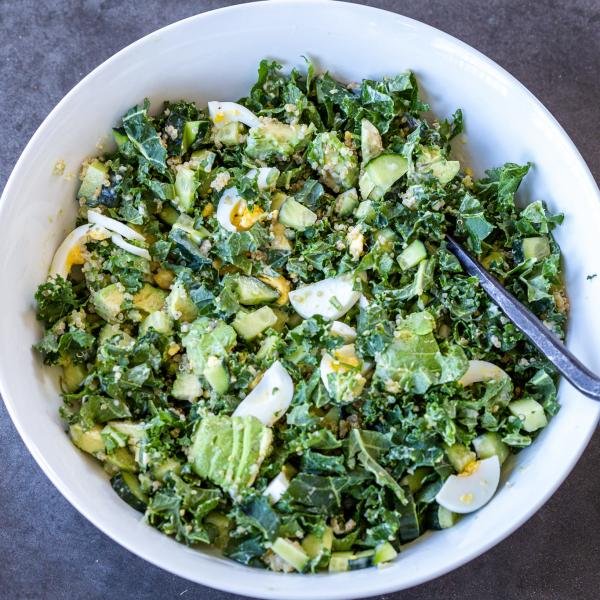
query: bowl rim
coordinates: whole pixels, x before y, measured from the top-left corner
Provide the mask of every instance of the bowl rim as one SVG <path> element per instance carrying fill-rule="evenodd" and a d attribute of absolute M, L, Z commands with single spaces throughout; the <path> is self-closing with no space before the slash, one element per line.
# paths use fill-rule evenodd
<path fill-rule="evenodd" d="M 164 34 L 194 21 L 201 21 L 219 13 L 237 12 L 243 18 L 244 11 L 264 11 L 268 5 L 283 4 L 299 7 L 304 6 L 314 10 L 320 6 L 341 11 L 360 12 L 380 18 L 388 16 L 424 31 L 435 34 L 454 46 L 468 53 L 471 57 L 492 70 L 512 88 L 516 89 L 527 98 L 538 112 L 559 135 L 581 167 L 582 174 L 600 204 L 600 191 L 586 162 L 570 137 L 549 110 L 515 77 L 494 61 L 468 44 L 437 28 L 399 13 L 371 6 L 336 0 L 262 0 L 244 4 L 236 4 L 207 11 L 179 20 L 149 33 L 113 54 L 82 78 L 54 107 L 35 131 L 23 150 L 9 176 L 0 199 L 0 222 L 11 195 L 13 187 L 38 140 L 46 131 L 64 104 L 98 74 L 108 68 L 122 56 Z M 128 540 L 128 536 L 120 531 L 111 531 L 108 526 L 98 523 L 94 514 L 89 512 L 47 461 L 27 432 L 25 424 L 18 418 L 15 399 L 8 393 L 8 386 L 4 383 L 5 375 L 0 361 L 0 393 L 12 422 L 26 447 L 42 471 L 68 502 L 100 531 L 135 555 L 166 571 L 198 584 L 249 597 L 298 600 L 306 598 L 304 590 L 281 591 L 265 587 L 248 590 L 242 578 L 227 580 L 217 579 L 208 572 L 195 577 L 175 566 L 165 566 L 146 551 Z M 567 467 L 545 492 L 535 500 L 518 520 L 474 549 L 460 553 L 458 557 L 442 567 L 433 568 L 426 573 L 416 576 L 405 586 L 374 579 L 369 595 L 392 593 L 401 589 L 407 589 L 435 579 L 454 570 L 486 552 L 517 530 L 545 504 L 569 475 L 590 441 L 600 417 L 598 412 L 596 417 L 588 423 L 587 430 L 580 438 L 580 448 L 572 457 Z M 350 591 L 340 588 L 319 596 L 331 600 L 348 600 L 365 596 L 361 591 Z M 305 575 L 292 574 L 284 576 L 304 579 Z M 325 574 L 316 577 L 332 577 Z"/>

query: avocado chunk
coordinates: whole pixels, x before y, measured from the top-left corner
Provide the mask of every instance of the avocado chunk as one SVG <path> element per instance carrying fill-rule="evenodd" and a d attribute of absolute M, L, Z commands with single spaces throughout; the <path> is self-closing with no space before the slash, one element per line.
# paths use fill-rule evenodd
<path fill-rule="evenodd" d="M 101 191 L 102 186 L 107 179 L 108 170 L 108 166 L 95 158 L 88 166 L 86 170 L 80 187 L 77 196 L 79 198 L 84 198 L 87 200 L 91 200 L 97 198 Z"/>
<path fill-rule="evenodd" d="M 306 147 L 315 130 L 314 125 L 296 124 L 289 125 L 272 118 L 262 117 L 259 126 L 250 129 L 246 143 L 245 153 L 252 158 L 265 161 L 274 160 L 288 160 L 292 155 Z"/>
<path fill-rule="evenodd" d="M 361 150 L 362 166 L 366 165 L 371 160 L 383 152 L 383 147 L 381 135 L 376 126 L 367 119 L 361 119 Z"/>
<path fill-rule="evenodd" d="M 123 331 L 115 324 L 111 323 L 107 323 L 100 331 L 98 338 L 99 346 L 109 342 L 112 344 L 117 344 L 121 347 L 126 348 L 130 348 L 135 344 L 135 340 L 127 332 Z"/>
<path fill-rule="evenodd" d="M 259 472 L 260 467 L 272 445 L 272 431 L 253 416 L 235 417 L 207 414 L 193 435 L 189 458 L 193 470 L 201 477 L 218 485 L 231 494 L 236 495 L 253 484 Z"/>
<path fill-rule="evenodd" d="M 187 213 L 192 211 L 194 204 L 196 190 L 199 184 L 198 180 L 196 176 L 196 171 L 188 167 L 180 166 L 176 175 L 174 187 L 176 196 L 172 201 L 180 211 Z"/>
<path fill-rule="evenodd" d="M 229 377 L 224 362 L 236 343 L 237 338 L 235 329 L 222 321 L 212 321 L 204 316 L 193 322 L 189 331 L 182 339 L 182 343 L 186 350 L 193 372 L 204 377 L 214 391 L 221 395 L 227 391 L 229 384 Z"/>
<path fill-rule="evenodd" d="M 136 308 L 149 314 L 156 311 L 159 311 L 163 308 L 167 294 L 164 290 L 155 287 L 145 283 L 141 290 L 136 293 L 133 297 L 133 303 Z"/>
<path fill-rule="evenodd" d="M 156 331 L 165 335 L 171 335 L 173 332 L 173 322 L 171 318 L 168 314 L 161 310 L 150 313 L 142 322 L 139 329 L 140 334 L 143 335 L 150 329 L 154 329 Z"/>
<path fill-rule="evenodd" d="M 207 365 L 208 359 L 212 356 L 223 359 L 227 357 L 235 345 L 237 338 L 235 330 L 233 328 L 222 321 L 212 321 L 206 317 L 201 317 L 191 324 L 189 331 L 182 339 L 182 343 L 186 350 L 192 368 L 195 373 L 202 374 Z"/>
<path fill-rule="evenodd" d="M 338 193 L 356 186 L 358 179 L 359 170 L 356 152 L 341 141 L 335 132 L 324 132 L 316 135 L 309 147 L 307 157 L 308 161 L 312 168 L 320 174 L 320 180 L 335 192 Z"/>
<path fill-rule="evenodd" d="M 278 320 L 277 314 L 270 307 L 264 306 L 254 312 L 239 311 L 232 324 L 234 328 L 244 339 L 251 340 L 255 338 L 268 328 L 275 326 Z"/>
<path fill-rule="evenodd" d="M 92 304 L 97 314 L 108 322 L 114 322 L 121 311 L 121 307 L 124 300 L 124 293 L 120 284 L 112 284 L 97 291 L 92 294 L 91 299 Z"/>
<path fill-rule="evenodd" d="M 419 146 L 420 154 L 416 162 L 416 168 L 418 172 L 431 173 L 443 187 L 450 182 L 458 173 L 460 169 L 460 165 L 459 161 L 449 161 L 444 157 L 440 148 L 436 147 L 429 147 Z"/>
<path fill-rule="evenodd" d="M 178 280 L 173 286 L 169 294 L 166 299 L 166 308 L 169 315 L 172 319 L 184 322 L 192 322 L 198 315 L 198 308 L 189 296 L 183 284 Z"/>
<path fill-rule="evenodd" d="M 70 360 L 63 365 L 62 382 L 64 387 L 67 392 L 71 393 L 77 390 L 87 375 L 87 372 L 85 366 L 80 364 L 74 364 Z"/>
<path fill-rule="evenodd" d="M 279 211 L 278 220 L 284 225 L 298 231 L 303 231 L 314 224 L 317 219 L 317 215 L 312 211 L 299 202 L 290 197 L 284 202 Z"/>
<path fill-rule="evenodd" d="M 173 384 L 171 395 L 177 399 L 192 402 L 199 398 L 202 392 L 202 390 L 198 376 L 192 373 L 180 372 L 177 376 Z"/>
<path fill-rule="evenodd" d="M 476 454 L 465 446 L 457 443 L 446 447 L 446 453 L 450 463 L 457 473 L 461 473 L 466 467 L 470 463 L 476 460 Z"/>

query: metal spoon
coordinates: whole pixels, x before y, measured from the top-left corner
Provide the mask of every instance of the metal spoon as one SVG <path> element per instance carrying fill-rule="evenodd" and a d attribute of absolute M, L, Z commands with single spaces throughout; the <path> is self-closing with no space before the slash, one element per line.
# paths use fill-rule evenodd
<path fill-rule="evenodd" d="M 448 248 L 457 258 L 467 273 L 478 278 L 481 286 L 512 322 L 528 337 L 531 342 L 556 368 L 570 383 L 585 395 L 595 400 L 600 400 L 600 378 L 593 373 L 578 360 L 565 346 L 559 338 L 555 335 L 527 308 L 506 290 L 500 282 L 496 279 L 455 240 L 451 236 L 446 235 Z"/>

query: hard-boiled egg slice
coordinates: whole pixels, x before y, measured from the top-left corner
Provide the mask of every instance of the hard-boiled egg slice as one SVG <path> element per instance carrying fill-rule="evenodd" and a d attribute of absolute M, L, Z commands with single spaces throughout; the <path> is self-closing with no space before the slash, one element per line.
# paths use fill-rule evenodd
<path fill-rule="evenodd" d="M 136 231 L 132 228 L 119 221 L 101 214 L 101 213 L 92 210 L 88 210 L 88 222 L 94 224 L 121 235 L 124 239 L 132 239 L 140 241 L 144 241 L 144 236 Z"/>
<path fill-rule="evenodd" d="M 249 210 L 245 201 L 239 194 L 236 188 L 227 188 L 222 194 L 217 207 L 216 217 L 219 224 L 226 230 L 231 232 L 244 231 L 249 229 L 259 220 L 264 217 L 264 212 L 258 205 Z"/>
<path fill-rule="evenodd" d="M 237 103 L 231 102 L 212 101 L 208 103 L 208 109 L 209 115 L 216 127 L 222 127 L 231 122 L 240 122 L 250 127 L 257 127 L 260 123 L 258 117 L 247 108 Z"/>
<path fill-rule="evenodd" d="M 146 249 L 136 246 L 125 241 L 121 235 L 117 233 L 113 233 L 111 237 L 112 242 L 117 246 L 126 251 L 134 255 L 144 258 L 149 261 L 151 260 L 150 253 Z"/>
<path fill-rule="evenodd" d="M 461 385 L 466 386 L 481 382 L 494 381 L 498 381 L 509 377 L 507 373 L 499 367 L 492 363 L 486 361 L 476 360 L 471 360 L 469 363 L 468 369 L 458 381 Z"/>
<path fill-rule="evenodd" d="M 285 470 L 282 470 L 276 477 L 272 479 L 265 489 L 263 495 L 268 497 L 270 501 L 274 504 L 278 502 L 288 489 L 290 484 L 290 480 Z"/>
<path fill-rule="evenodd" d="M 227 188 L 222 194 L 217 207 L 216 217 L 219 224 L 226 230 L 231 232 L 235 232 L 238 230 L 232 222 L 232 218 L 236 213 L 238 209 L 238 205 L 243 201 L 236 188 Z"/>
<path fill-rule="evenodd" d="M 462 514 L 476 511 L 487 503 L 493 496 L 498 486 L 500 478 L 500 462 L 496 455 L 486 459 L 470 463 L 460 475 L 451 475 L 446 481 L 436 496 L 438 504 L 453 512 Z"/>
<path fill-rule="evenodd" d="M 330 333 L 339 337 L 348 342 L 352 342 L 356 339 L 357 335 L 356 330 L 352 327 L 340 321 L 333 321 L 330 328 Z"/>
<path fill-rule="evenodd" d="M 264 425 L 271 426 L 285 413 L 291 403 L 294 391 L 294 387 L 292 379 L 280 361 L 276 361 L 266 370 L 258 384 L 245 398 L 234 411 L 233 416 L 243 416 L 252 415 L 261 421 Z"/>
<path fill-rule="evenodd" d="M 358 300 L 360 296 L 360 292 L 353 290 L 353 280 L 352 275 L 341 275 L 298 288 L 289 294 L 290 301 L 295 310 L 304 318 L 309 318 L 315 315 L 320 315 L 329 320 L 335 320 L 340 318 L 350 310 Z"/>
<path fill-rule="evenodd" d="M 78 227 L 71 232 L 60 245 L 54 254 L 49 271 L 49 276 L 55 276 L 59 275 L 63 278 L 66 279 L 74 265 L 84 264 L 85 260 L 84 254 L 85 248 L 85 244 L 92 239 L 97 240 L 101 240 L 110 237 L 110 233 L 102 228 L 94 227 L 89 224 L 85 224 Z"/>
<path fill-rule="evenodd" d="M 320 377 L 327 391 L 331 394 L 329 375 L 333 373 L 346 373 L 352 371 L 356 371 L 360 366 L 360 373 L 356 372 L 356 379 L 355 383 L 352 387 L 352 396 L 358 396 L 362 391 L 366 382 L 363 376 L 371 367 L 370 363 L 365 363 L 357 356 L 354 344 L 348 344 L 335 349 L 331 354 L 325 353 L 322 358 L 320 364 Z"/>

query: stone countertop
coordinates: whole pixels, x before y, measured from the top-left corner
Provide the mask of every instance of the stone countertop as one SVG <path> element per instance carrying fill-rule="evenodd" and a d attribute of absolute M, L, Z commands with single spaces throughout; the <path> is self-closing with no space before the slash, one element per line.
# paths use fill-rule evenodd
<path fill-rule="evenodd" d="M 167 573 L 139 559 L 107 538 L 75 511 L 45 477 L 24 446 L 0 402 L 0 463 L 3 469 L 0 497 L 0 597 L 9 599 L 117 598 L 233 600 L 240 597 L 198 586 Z M 396 11 L 444 30 L 485 53 L 518 78 L 548 107 L 575 142 L 596 178 L 600 180 L 600 108 L 600 4 L 598 0 L 529 0 L 470 0 L 450 2 L 442 0 L 369 1 L 371 5 Z M 0 188 L 4 185 L 22 149 L 41 121 L 70 88 L 96 66 L 117 51 L 146 34 L 173 21 L 232 2 L 180 0 L 173 2 L 154 0 L 122 2 L 118 0 L 0 0 L 0 113 L 4 119 L 0 137 Z M 384 596 L 378 600 L 422 600 L 597 599 L 600 586 L 600 475 L 600 437 L 596 435 L 575 469 L 553 498 L 517 532 L 482 556 L 450 574 L 411 590 Z"/>

